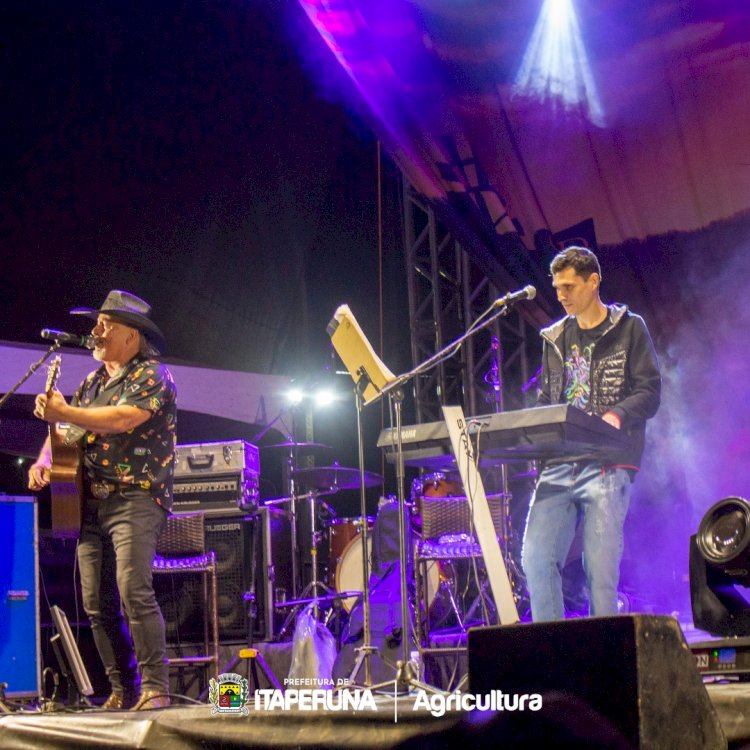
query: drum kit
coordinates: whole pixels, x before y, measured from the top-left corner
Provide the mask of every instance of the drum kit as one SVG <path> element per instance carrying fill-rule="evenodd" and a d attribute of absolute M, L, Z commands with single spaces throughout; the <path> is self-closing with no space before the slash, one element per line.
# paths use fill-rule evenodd
<path fill-rule="evenodd" d="M 342 466 L 334 462 L 330 465 L 298 467 L 298 456 L 331 450 L 329 446 L 320 443 L 290 441 L 264 446 L 263 450 L 286 450 L 289 494 L 283 497 L 264 500 L 266 505 L 287 505 L 291 512 L 294 555 L 293 596 L 275 604 L 279 609 L 288 609 L 289 615 L 276 637 L 285 636 L 301 607 L 312 604 L 317 617 L 321 607 L 329 618 L 335 613 L 349 614 L 363 591 L 363 527 L 365 522 L 370 533 L 374 528 L 375 516 L 339 516 L 334 495 L 340 492 L 359 489 L 362 475 L 366 488 L 374 488 L 383 485 L 383 477 L 376 473 Z M 485 597 L 486 581 L 468 581 L 470 566 L 461 564 L 462 553 L 453 554 L 449 545 L 444 553 L 415 568 L 416 588 L 420 595 L 421 617 L 431 620 L 432 629 L 446 623 L 457 624 L 463 631 L 470 623 L 480 597 Z M 440 533 L 466 531 L 471 523 L 464 519 L 469 510 L 462 483 L 456 472 L 428 472 L 414 479 L 407 508 L 416 551 L 421 548 L 423 539 L 443 539 L 465 547 L 466 535 Z M 501 532 L 508 509 L 502 494 L 487 496 L 496 527 Z M 372 533 L 367 534 L 368 560 L 372 549 Z M 423 632 L 429 632 L 431 626 L 426 622 Z"/>
<path fill-rule="evenodd" d="M 331 497 L 340 492 L 359 489 L 361 476 L 359 470 L 334 463 L 330 465 L 298 467 L 298 456 L 332 450 L 324 443 L 300 442 L 290 439 L 286 442 L 263 446 L 262 450 L 282 450 L 286 452 L 288 496 L 264 500 L 265 505 L 287 505 L 292 515 L 293 559 L 293 597 L 277 604 L 277 607 L 290 609 L 290 614 L 277 636 L 283 635 L 300 607 L 313 603 L 317 617 L 319 605 L 331 605 L 338 610 L 337 603 L 346 613 L 351 610 L 363 587 L 362 548 L 363 517 L 340 517 L 331 503 Z M 373 472 L 364 471 L 364 483 L 369 489 L 383 484 L 382 476 Z M 372 528 L 375 518 L 367 517 L 368 529 Z"/>

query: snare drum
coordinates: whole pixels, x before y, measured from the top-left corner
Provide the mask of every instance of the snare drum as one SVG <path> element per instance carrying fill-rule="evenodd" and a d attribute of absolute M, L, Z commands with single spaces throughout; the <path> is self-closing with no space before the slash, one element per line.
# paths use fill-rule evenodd
<path fill-rule="evenodd" d="M 354 591 L 362 594 L 363 584 L 362 537 L 358 535 L 348 543 L 341 556 L 336 570 L 335 581 L 335 588 L 339 593 Z M 438 561 L 432 560 L 427 563 L 427 584 L 428 608 L 434 599 L 440 584 L 440 574 Z M 349 613 L 356 602 L 356 597 L 352 596 L 342 600 L 342 605 Z M 368 535 L 368 559 L 372 549 L 372 537 Z"/>
<path fill-rule="evenodd" d="M 460 478 L 454 475 L 442 472 L 430 472 L 414 479 L 412 483 L 412 500 L 424 496 L 448 497 L 464 495 L 462 484 Z"/>
<path fill-rule="evenodd" d="M 337 568 L 345 550 L 352 540 L 356 539 L 362 530 L 362 517 L 353 518 L 340 518 L 332 519 L 328 525 L 328 532 L 329 550 L 328 563 L 329 585 L 334 586 Z M 374 517 L 368 516 L 368 529 L 372 529 L 374 524 Z"/>

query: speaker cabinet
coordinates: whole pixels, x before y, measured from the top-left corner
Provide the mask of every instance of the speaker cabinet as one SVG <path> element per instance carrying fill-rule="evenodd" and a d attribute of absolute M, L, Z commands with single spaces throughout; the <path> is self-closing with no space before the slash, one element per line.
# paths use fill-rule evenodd
<path fill-rule="evenodd" d="M 206 532 L 206 548 L 214 551 L 217 560 L 218 586 L 218 609 L 219 633 L 221 641 L 246 639 L 248 635 L 248 604 L 242 596 L 253 586 L 253 573 L 255 550 L 254 538 L 257 519 L 250 517 L 207 518 L 205 528 Z"/>
<path fill-rule="evenodd" d="M 37 535 L 37 509 L 34 497 L 17 497 L 3 496 L 0 500 L 0 541 L 5 557 L 0 568 L 0 679 L 7 684 L 6 693 L 7 697 L 40 697 L 40 628 L 39 617 Z"/>
<path fill-rule="evenodd" d="M 285 614 L 274 607 L 275 602 L 293 598 L 291 518 L 287 511 L 264 506 L 253 517 L 210 517 L 205 524 L 206 548 L 214 551 L 217 560 L 219 637 L 221 641 L 256 639 L 271 640 Z M 178 576 L 154 576 L 154 585 L 165 622 L 168 643 L 194 643 L 203 640 L 203 588 L 200 574 L 182 574 Z"/>
<path fill-rule="evenodd" d="M 678 624 L 673 618 L 664 616 L 628 615 L 470 629 L 468 644 L 470 692 L 476 695 L 498 690 L 511 695 L 538 693 L 550 697 L 550 709 L 560 695 L 570 697 L 582 709 L 565 714 L 566 736 L 591 730 L 593 716 L 610 725 L 623 742 L 611 745 L 654 749 L 726 747 L 726 742 L 716 714 Z M 538 729 L 551 719 L 546 706 L 530 718 Z"/>

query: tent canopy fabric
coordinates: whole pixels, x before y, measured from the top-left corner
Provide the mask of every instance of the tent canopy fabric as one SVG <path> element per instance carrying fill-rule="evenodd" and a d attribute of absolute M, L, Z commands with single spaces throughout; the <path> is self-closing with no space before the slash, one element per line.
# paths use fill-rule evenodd
<path fill-rule="evenodd" d="M 189 423 L 196 418 L 187 417 L 188 413 L 229 421 L 234 424 L 251 425 L 258 429 L 270 423 L 286 409 L 285 393 L 291 380 L 287 377 L 216 369 L 166 361 L 177 385 L 180 412 Z M 0 450 L 23 454 L 35 454 L 44 435 L 44 425 L 32 417 L 31 397 L 44 389 L 47 369 L 42 366 L 17 391 L 18 397 L 13 402 L 15 407 L 4 414 L 0 413 Z M 33 363 L 37 361 L 47 349 L 43 346 L 0 342 L 0 393 L 7 393 Z M 66 397 L 70 396 L 87 373 L 97 366 L 88 352 L 64 348 L 62 352 L 62 363 L 59 388 Z M 203 436 L 204 440 L 216 439 L 216 431 Z"/>

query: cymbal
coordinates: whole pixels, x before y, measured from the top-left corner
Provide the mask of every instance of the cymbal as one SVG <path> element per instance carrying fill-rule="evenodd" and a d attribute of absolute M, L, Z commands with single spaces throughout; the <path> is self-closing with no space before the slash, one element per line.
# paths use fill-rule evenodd
<path fill-rule="evenodd" d="M 262 446 L 260 446 L 260 450 L 269 449 L 287 449 L 291 448 L 309 452 L 321 449 L 325 449 L 332 450 L 331 446 L 322 443 L 312 442 L 299 442 L 289 441 L 287 442 Z"/>
<path fill-rule="evenodd" d="M 330 491 L 356 489 L 360 487 L 360 474 L 359 469 L 334 465 L 332 466 L 308 467 L 299 469 L 293 472 L 294 478 L 307 487 Z M 365 487 L 370 487 L 382 485 L 384 477 L 373 472 L 365 471 L 364 476 Z"/>

